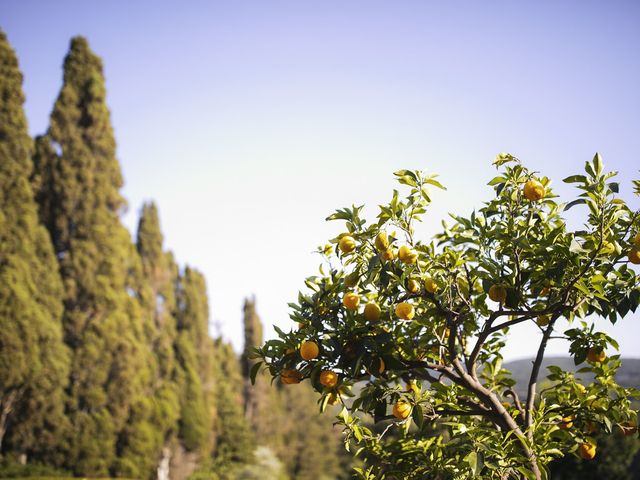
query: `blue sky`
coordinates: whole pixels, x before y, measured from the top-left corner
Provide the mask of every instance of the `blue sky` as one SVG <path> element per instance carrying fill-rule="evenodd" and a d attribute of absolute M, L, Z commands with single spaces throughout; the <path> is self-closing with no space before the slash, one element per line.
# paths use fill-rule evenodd
<path fill-rule="evenodd" d="M 437 195 L 421 233 L 433 234 L 448 211 L 467 213 L 492 194 L 486 183 L 492 176 L 491 160 L 499 151 L 510 151 L 552 179 L 559 194 L 573 194 L 560 180 L 577 171 L 599 150 L 607 167 L 620 171 L 625 196 L 637 209 L 639 201 L 631 198 L 629 180 L 638 177 L 640 142 L 640 4 L 633 2 L 513 2 L 343 1 L 111 2 L 0 0 L 0 23 L 18 54 L 25 77 L 26 109 L 32 133 L 43 133 L 61 82 L 61 65 L 72 35 L 84 35 L 104 61 L 108 95 L 130 209 L 123 221 L 133 230 L 142 201 L 154 198 L 159 206 L 167 245 L 180 261 L 200 268 L 208 279 L 212 323 L 219 323 L 223 334 L 241 347 L 241 307 L 244 296 L 255 294 L 264 323 L 290 327 L 286 303 L 294 300 L 305 276 L 315 273 L 319 259 L 310 252 L 341 229 L 322 220 L 334 209 L 354 203 L 374 206 L 387 200 L 394 185 L 391 172 L 403 167 L 438 172 L 449 191 Z M 614 329 L 599 321 L 598 326 L 619 336 L 623 355 L 640 357 L 640 317 L 623 319 Z M 509 359 L 534 353 L 533 329 L 516 333 L 506 352 Z M 562 353 L 567 346 L 555 342 L 550 352 Z"/>

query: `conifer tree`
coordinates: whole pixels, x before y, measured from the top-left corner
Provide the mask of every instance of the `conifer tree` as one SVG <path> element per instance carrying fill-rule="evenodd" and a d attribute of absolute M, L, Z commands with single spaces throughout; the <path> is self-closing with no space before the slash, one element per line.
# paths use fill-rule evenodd
<path fill-rule="evenodd" d="M 47 134 L 38 141 L 33 182 L 36 187 L 42 222 L 49 228 L 64 286 L 64 339 L 73 351 L 67 410 L 73 427 L 65 443 L 67 466 L 79 474 L 105 476 L 114 470 L 119 435 L 127 424 L 132 404 L 144 393 L 142 389 L 148 377 L 140 308 L 130 273 L 136 262 L 135 251 L 128 233 L 118 218 L 126 205 L 119 192 L 122 182 L 120 167 L 115 155 L 115 145 L 108 108 L 101 60 L 92 52 L 85 38 L 72 38 L 69 54 L 65 57 L 63 86 L 53 108 Z"/>
<path fill-rule="evenodd" d="M 10 451 L 45 461 L 54 460 L 42 449 L 55 446 L 56 436 L 64 425 L 63 406 L 63 392 L 68 370 L 68 352 L 62 341 L 61 315 L 62 311 L 62 287 L 48 233 L 38 222 L 37 208 L 30 183 L 32 146 L 23 109 L 22 75 L 19 70 L 17 58 L 4 33 L 0 31 L 0 453 Z"/>
<path fill-rule="evenodd" d="M 213 387 L 210 375 L 211 361 L 211 345 L 208 329 L 209 310 L 204 276 L 194 268 L 186 267 L 177 284 L 177 324 L 178 332 L 175 347 L 178 364 L 176 378 L 180 399 L 179 437 L 187 450 L 194 451 L 207 452 L 213 441 L 212 422 L 213 418 Z"/>
<path fill-rule="evenodd" d="M 132 406 L 125 430 L 120 436 L 116 473 L 126 476 L 154 478 L 164 449 L 169 447 L 176 433 L 179 410 L 179 399 L 174 377 L 176 367 L 174 349 L 174 342 L 176 334 L 175 305 L 175 284 L 177 277 L 177 269 L 171 253 L 163 251 L 163 239 L 157 208 L 152 202 L 143 206 L 138 226 L 136 246 L 140 259 L 139 267 L 132 274 L 136 280 L 136 292 L 141 304 L 145 333 L 144 337 L 149 356 L 150 384 L 146 387 L 149 394 L 138 398 Z"/>

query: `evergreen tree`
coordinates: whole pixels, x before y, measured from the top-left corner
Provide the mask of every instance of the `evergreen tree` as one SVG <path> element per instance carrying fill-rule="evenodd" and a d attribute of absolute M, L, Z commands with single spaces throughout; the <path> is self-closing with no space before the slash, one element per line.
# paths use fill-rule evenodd
<path fill-rule="evenodd" d="M 178 363 L 176 378 L 180 399 L 180 414 L 179 437 L 187 450 L 194 451 L 207 452 L 213 443 L 212 425 L 214 410 L 212 394 L 213 388 L 210 373 L 211 363 L 211 345 L 208 329 L 209 310 L 204 276 L 196 270 L 186 266 L 183 274 L 179 276 L 177 286 L 177 325 L 178 331 L 175 349 Z"/>
<path fill-rule="evenodd" d="M 152 202 L 143 206 L 138 226 L 136 247 L 140 258 L 140 265 L 132 274 L 136 278 L 137 292 L 141 304 L 145 330 L 145 342 L 150 354 L 148 366 L 150 371 L 149 395 L 139 397 L 132 406 L 127 424 L 119 442 L 117 473 L 130 476 L 154 478 L 164 449 L 169 447 L 176 431 L 179 412 L 179 402 L 177 388 L 174 380 L 175 368 L 174 342 L 176 334 L 175 305 L 175 284 L 177 277 L 177 269 L 171 253 L 163 251 L 163 236 L 161 231 L 157 207 Z"/>
<path fill-rule="evenodd" d="M 136 255 L 129 235 L 118 218 L 126 205 L 119 192 L 122 181 L 108 109 L 101 61 L 90 49 L 84 37 L 72 38 L 69 54 L 65 57 L 63 86 L 53 109 L 47 134 L 38 141 L 33 182 L 36 187 L 42 222 L 49 228 L 64 285 L 64 327 L 65 341 L 73 351 L 67 407 L 72 425 L 71 433 L 64 444 L 67 466 L 82 475 L 105 476 L 114 471 L 119 434 L 125 429 L 132 405 L 144 394 L 143 387 L 148 380 L 147 361 L 140 307 L 130 273 L 136 264 Z"/>
<path fill-rule="evenodd" d="M 0 453 L 11 451 L 44 461 L 55 461 L 45 450 L 56 445 L 56 436 L 64 425 L 63 406 L 63 392 L 68 370 L 68 352 L 62 341 L 61 317 L 62 313 L 62 287 L 48 233 L 38 222 L 37 208 L 30 183 L 32 146 L 23 109 L 22 77 L 15 54 L 4 33 L 0 31 Z"/>

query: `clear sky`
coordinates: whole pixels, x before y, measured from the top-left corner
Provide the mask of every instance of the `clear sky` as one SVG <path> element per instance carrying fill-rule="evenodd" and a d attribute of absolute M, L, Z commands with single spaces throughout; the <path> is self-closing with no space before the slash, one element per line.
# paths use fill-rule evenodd
<path fill-rule="evenodd" d="M 631 1 L 468 2 L 392 1 L 113 1 L 108 2 L 0 0 L 0 25 L 17 51 L 25 77 L 26 109 L 32 134 L 42 133 L 61 84 L 61 67 L 71 36 L 84 35 L 104 61 L 110 105 L 130 209 L 124 220 L 133 231 L 142 202 L 153 198 L 159 205 L 166 247 L 174 251 L 179 262 L 197 266 L 207 276 L 213 324 L 220 322 L 222 334 L 241 347 L 241 309 L 244 296 L 255 294 L 264 323 L 290 327 L 286 302 L 294 301 L 305 276 L 315 273 L 319 259 L 310 252 L 340 231 L 339 226 L 325 223 L 323 219 L 337 207 L 363 203 L 373 206 L 388 200 L 394 184 L 391 173 L 401 167 L 439 172 L 449 191 L 435 196 L 435 204 L 425 221 L 424 234 L 433 234 L 448 211 L 467 213 L 490 197 L 491 160 L 499 151 L 509 151 L 552 178 L 559 193 L 573 194 L 560 180 L 577 171 L 599 150 L 607 167 L 620 171 L 625 196 L 637 208 L 640 201 L 631 198 L 629 179 L 638 178 L 640 139 L 640 3 Z M 622 320 L 614 329 L 597 323 L 620 338 L 623 355 L 640 357 L 640 315 Z M 515 336 L 505 355 L 510 359 L 533 354 L 535 330 L 525 330 Z M 565 344 L 551 344 L 552 353 L 567 351 Z"/>

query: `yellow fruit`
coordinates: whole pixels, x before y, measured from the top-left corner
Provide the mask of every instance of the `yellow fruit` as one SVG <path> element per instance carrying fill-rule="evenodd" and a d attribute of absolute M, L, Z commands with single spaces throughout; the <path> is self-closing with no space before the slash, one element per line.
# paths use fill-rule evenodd
<path fill-rule="evenodd" d="M 372 322 L 377 321 L 380 317 L 381 313 L 381 309 L 376 302 L 370 302 L 365 305 L 364 310 L 364 316 L 367 321 Z"/>
<path fill-rule="evenodd" d="M 345 294 L 345 295 L 343 299 L 343 304 L 346 309 L 354 311 L 357 310 L 360 302 L 360 298 L 358 294 L 352 292 Z"/>
<path fill-rule="evenodd" d="M 629 261 L 633 264 L 640 264 L 640 248 L 636 248 L 634 247 L 629 251 L 628 256 Z"/>
<path fill-rule="evenodd" d="M 411 391 L 418 395 L 421 393 L 421 389 L 418 386 L 415 380 L 411 380 L 407 383 L 406 387 L 406 391 Z"/>
<path fill-rule="evenodd" d="M 339 242 L 339 247 L 342 252 L 346 254 L 352 252 L 355 248 L 356 247 L 356 243 L 353 237 L 346 235 L 341 238 Z"/>
<path fill-rule="evenodd" d="M 545 187 L 538 181 L 534 179 L 530 179 L 524 186 L 523 191 L 525 198 L 531 201 L 537 201 L 541 199 L 545 196 Z"/>
<path fill-rule="evenodd" d="M 412 407 L 407 401 L 403 400 L 398 400 L 393 407 L 393 414 L 397 419 L 403 420 L 407 418 L 411 413 Z"/>
<path fill-rule="evenodd" d="M 286 384 L 299 384 L 302 378 L 302 374 L 298 371 L 294 369 L 283 369 L 280 375 L 281 379 L 281 383 Z"/>
<path fill-rule="evenodd" d="M 431 277 L 427 277 L 424 281 L 425 290 L 430 293 L 434 294 L 438 291 L 439 287 L 437 283 Z"/>
<path fill-rule="evenodd" d="M 387 248 L 386 250 L 381 253 L 381 258 L 386 261 L 390 261 L 394 259 L 395 258 L 395 254 L 393 248 Z"/>
<path fill-rule="evenodd" d="M 606 358 L 606 354 L 605 353 L 602 349 L 593 347 L 588 350 L 587 356 L 587 360 L 591 363 L 603 362 Z"/>
<path fill-rule="evenodd" d="M 302 343 L 299 351 L 302 358 L 307 361 L 311 360 L 315 358 L 319 355 L 319 348 L 317 344 L 313 341 L 306 341 Z"/>
<path fill-rule="evenodd" d="M 637 247 L 640 247 L 640 232 L 639 231 L 634 237 L 632 241 L 633 245 Z"/>
<path fill-rule="evenodd" d="M 389 246 L 389 242 L 387 236 L 385 232 L 380 232 L 376 237 L 375 242 L 375 246 L 378 250 L 379 251 L 383 252 L 387 250 Z"/>
<path fill-rule="evenodd" d="M 536 322 L 538 326 L 543 327 L 549 325 L 551 319 L 550 315 L 542 315 L 537 317 Z"/>
<path fill-rule="evenodd" d="M 408 303 L 403 302 L 398 304 L 395 309 L 395 313 L 397 317 L 403 320 L 411 320 L 415 314 L 413 305 Z"/>
<path fill-rule="evenodd" d="M 339 394 L 337 393 L 331 393 L 329 396 L 327 403 L 332 406 L 338 404 L 341 398 Z"/>
<path fill-rule="evenodd" d="M 407 282 L 407 291 L 414 294 L 418 293 L 420 290 L 420 285 L 418 281 L 414 279 L 409 279 Z"/>
<path fill-rule="evenodd" d="M 580 444 L 578 451 L 580 457 L 586 460 L 592 460 L 596 455 L 596 446 L 589 442 L 585 442 Z"/>
<path fill-rule="evenodd" d="M 561 429 L 565 429 L 566 430 L 572 428 L 575 418 L 572 414 L 571 416 L 567 416 L 563 417 L 559 426 Z"/>
<path fill-rule="evenodd" d="M 336 386 L 338 381 L 338 374 L 331 370 L 325 370 L 321 372 L 319 379 L 320 383 L 325 387 L 332 388 Z"/>
<path fill-rule="evenodd" d="M 492 285 L 489 290 L 488 295 L 491 300 L 498 303 L 504 303 L 507 297 L 507 292 L 505 287 L 500 285 Z"/>
<path fill-rule="evenodd" d="M 418 257 L 417 253 L 408 246 L 404 245 L 399 248 L 398 257 L 400 261 L 406 264 L 411 264 L 416 263 Z"/>

